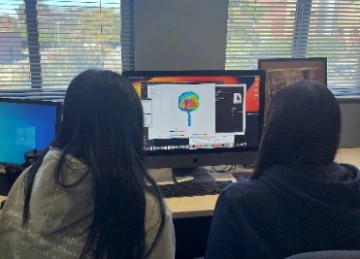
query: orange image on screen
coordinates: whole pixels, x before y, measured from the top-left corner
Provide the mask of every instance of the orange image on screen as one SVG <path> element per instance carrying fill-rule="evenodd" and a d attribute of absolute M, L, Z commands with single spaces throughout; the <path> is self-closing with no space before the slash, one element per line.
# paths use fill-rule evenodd
<path fill-rule="evenodd" d="M 133 82 L 134 87 L 141 99 L 141 84 L 145 82 L 154 83 L 181 83 L 192 82 L 190 83 L 199 82 L 222 82 L 222 84 L 230 84 L 228 85 L 236 84 L 240 84 L 239 78 L 232 76 L 172 76 L 168 77 L 155 77 L 148 80 L 140 80 Z M 259 96 L 260 88 L 260 78 L 256 77 L 254 81 L 251 86 L 247 88 L 246 101 L 246 112 L 258 112 L 260 109 L 260 100 Z"/>

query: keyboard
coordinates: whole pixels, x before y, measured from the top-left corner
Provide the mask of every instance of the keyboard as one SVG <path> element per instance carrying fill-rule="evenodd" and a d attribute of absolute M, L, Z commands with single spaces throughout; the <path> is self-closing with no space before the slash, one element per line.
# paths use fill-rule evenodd
<path fill-rule="evenodd" d="M 162 193 L 164 198 L 181 197 L 189 197 L 196 196 L 213 195 L 218 194 L 226 187 L 233 183 L 230 181 L 215 181 L 213 182 L 187 182 L 175 184 L 163 185 L 159 185 L 159 188 Z"/>

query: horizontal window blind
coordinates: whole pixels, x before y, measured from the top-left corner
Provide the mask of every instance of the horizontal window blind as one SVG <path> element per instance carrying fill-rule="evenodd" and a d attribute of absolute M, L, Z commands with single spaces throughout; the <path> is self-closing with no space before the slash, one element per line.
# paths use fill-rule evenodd
<path fill-rule="evenodd" d="M 0 2 L 0 90 L 15 89 L 28 89 L 31 87 L 30 74 L 28 48 L 28 42 L 25 15 L 25 6 L 23 0 L 4 0 Z"/>
<path fill-rule="evenodd" d="M 267 0 L 229 0 L 229 7 L 227 41 L 226 60 L 226 69 L 257 69 L 259 58 L 273 58 L 277 57 L 288 58 L 292 56 L 292 50 L 294 30 L 294 17 L 296 9 L 296 0 L 275 1 Z"/>
<path fill-rule="evenodd" d="M 314 0 L 312 3 L 306 57 L 321 56 L 328 57 L 328 83 L 329 87 L 360 87 L 360 1 L 344 0 Z"/>
<path fill-rule="evenodd" d="M 360 87 L 360 0 L 285 0 L 281 1 L 265 0 L 230 0 L 229 5 L 228 32 L 227 38 L 226 69 L 256 69 L 258 58 L 320 57 L 328 57 L 328 86 L 335 88 L 344 87 L 351 88 Z"/>
<path fill-rule="evenodd" d="M 36 88 L 35 92 L 31 91 L 29 93 L 37 93 L 41 89 L 66 89 L 71 79 L 84 70 L 94 68 L 109 69 L 120 73 L 124 70 L 134 70 L 134 5 L 133 0 L 1 0 L 0 8 L 0 96 L 27 91 L 31 88 Z"/>
<path fill-rule="evenodd" d="M 40 45 L 43 88 L 63 88 L 67 87 L 72 78 L 86 69 L 93 68 L 109 69 L 118 72 L 122 72 L 121 47 L 121 8 L 120 0 L 89 0 L 85 1 L 69 0 L 44 0 L 38 2 L 37 7 L 38 15 L 39 41 Z"/>

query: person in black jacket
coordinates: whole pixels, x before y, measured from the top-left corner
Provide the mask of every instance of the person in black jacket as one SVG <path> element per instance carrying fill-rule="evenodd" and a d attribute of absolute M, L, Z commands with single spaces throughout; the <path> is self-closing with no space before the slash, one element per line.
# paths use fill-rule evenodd
<path fill-rule="evenodd" d="M 341 118 L 339 106 L 336 99 L 327 87 L 319 83 L 308 81 L 302 81 L 283 88 L 276 93 L 271 102 L 259 152 L 258 159 L 252 180 L 234 184 L 223 191 L 220 195 L 216 206 L 209 238 L 206 259 L 281 259 L 300 253 L 325 250 L 353 250 L 360 249 L 360 178 L 358 169 L 352 166 L 339 164 L 334 162 L 340 139 Z"/>

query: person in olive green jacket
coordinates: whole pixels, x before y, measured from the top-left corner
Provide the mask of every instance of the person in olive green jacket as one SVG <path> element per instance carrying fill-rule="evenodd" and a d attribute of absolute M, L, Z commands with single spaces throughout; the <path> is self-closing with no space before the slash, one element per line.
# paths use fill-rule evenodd
<path fill-rule="evenodd" d="M 141 102 L 130 82 L 116 73 L 109 71 L 88 70 L 80 74 L 70 83 L 65 99 L 62 126 L 57 137 L 39 160 L 23 173 L 14 184 L 0 217 L 0 259 L 48 258 L 52 259 L 75 258 L 171 259 L 175 257 L 175 245 L 174 230 L 171 214 L 163 202 L 161 195 L 154 181 L 149 175 L 144 165 L 143 148 L 143 115 Z"/>

